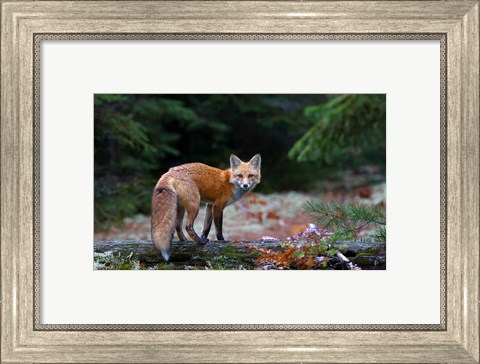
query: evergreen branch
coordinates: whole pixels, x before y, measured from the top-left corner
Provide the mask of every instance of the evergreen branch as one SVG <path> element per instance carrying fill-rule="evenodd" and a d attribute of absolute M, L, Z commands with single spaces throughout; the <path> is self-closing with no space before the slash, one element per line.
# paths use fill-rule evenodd
<path fill-rule="evenodd" d="M 378 242 L 382 242 L 386 241 L 386 229 L 385 227 L 381 227 L 375 231 L 372 235 L 373 239 Z"/>
<path fill-rule="evenodd" d="M 343 160 L 347 157 L 358 158 L 358 154 L 384 153 L 386 108 L 385 95 L 373 95 L 340 95 L 321 105 L 310 106 L 305 108 L 305 118 L 312 124 L 290 149 L 288 157 L 300 162 L 313 161 L 321 161 L 328 164 Z"/>
<path fill-rule="evenodd" d="M 337 202 L 333 202 L 328 204 L 321 201 L 308 200 L 304 208 L 308 212 L 316 218 L 318 224 L 322 225 L 322 227 L 334 229 L 340 236 L 345 237 L 350 235 L 356 238 L 359 231 L 368 226 L 380 226 L 373 234 L 373 238 L 377 241 L 386 241 L 386 229 L 385 208 L 377 206 L 371 206 L 360 204 L 349 204 L 343 205 Z"/>
<path fill-rule="evenodd" d="M 376 206 L 358 205 L 354 204 L 342 205 L 337 202 L 333 202 L 329 204 L 319 201 L 308 200 L 304 208 L 315 217 L 318 221 L 320 223 L 326 227 L 331 227 L 340 223 L 348 221 L 355 222 L 366 222 L 370 224 L 386 225 L 384 210 L 383 208 Z"/>

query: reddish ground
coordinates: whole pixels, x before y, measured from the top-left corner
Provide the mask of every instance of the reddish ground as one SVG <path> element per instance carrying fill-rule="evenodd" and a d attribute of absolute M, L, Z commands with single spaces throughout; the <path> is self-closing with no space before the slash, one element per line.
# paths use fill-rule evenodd
<path fill-rule="evenodd" d="M 314 195 L 295 192 L 268 194 L 256 194 L 252 193 L 233 205 L 226 208 L 224 212 L 224 237 L 229 240 L 257 240 L 265 236 L 273 237 L 282 240 L 289 236 L 294 235 L 305 229 L 309 223 L 315 223 L 315 219 L 305 213 L 302 207 L 309 198 L 319 198 L 323 201 L 356 202 L 371 204 L 385 204 L 385 183 L 373 186 L 363 186 L 348 191 L 332 192 Z M 150 216 L 142 215 L 138 215 L 124 220 L 124 227 L 113 227 L 109 232 L 95 232 L 94 240 L 125 240 L 129 239 L 142 240 L 150 239 Z M 195 222 L 195 229 L 199 234 L 203 223 L 204 209 L 202 208 Z M 214 228 L 212 227 L 209 238 L 215 240 Z"/>

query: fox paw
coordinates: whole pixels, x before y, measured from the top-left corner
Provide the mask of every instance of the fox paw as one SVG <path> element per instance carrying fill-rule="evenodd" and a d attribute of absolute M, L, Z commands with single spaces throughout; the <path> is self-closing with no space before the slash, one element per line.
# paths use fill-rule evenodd
<path fill-rule="evenodd" d="M 202 245 L 204 245 L 208 243 L 209 242 L 208 238 L 202 236 L 199 240 L 199 244 Z"/>

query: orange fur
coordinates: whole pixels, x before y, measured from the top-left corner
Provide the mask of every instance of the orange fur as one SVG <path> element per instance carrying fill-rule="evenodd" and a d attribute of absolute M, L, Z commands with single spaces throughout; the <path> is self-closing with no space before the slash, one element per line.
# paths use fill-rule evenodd
<path fill-rule="evenodd" d="M 186 240 L 182 228 L 184 213 L 187 213 L 186 229 L 189 236 L 198 244 L 206 244 L 212 221 L 215 223 L 217 239 L 224 240 L 222 230 L 223 209 L 228 205 L 233 203 L 242 198 L 245 193 L 252 190 L 260 181 L 260 170 L 261 158 L 259 153 L 248 162 L 242 162 L 238 157 L 231 155 L 229 169 L 223 170 L 200 163 L 189 163 L 172 168 L 159 179 L 152 196 L 152 238 L 156 246 L 161 252 L 167 262 L 170 255 L 170 247 L 173 233 L 176 229 L 179 240 Z M 207 201 L 205 219 L 201 237 L 197 235 L 193 228 L 193 224 L 198 213 L 201 200 Z"/>

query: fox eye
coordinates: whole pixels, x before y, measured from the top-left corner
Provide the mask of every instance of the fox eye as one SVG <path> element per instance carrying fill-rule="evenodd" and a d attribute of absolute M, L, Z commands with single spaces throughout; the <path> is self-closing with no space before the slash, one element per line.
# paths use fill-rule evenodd
<path fill-rule="evenodd" d="M 237 177 L 242 178 L 243 178 L 243 174 L 238 174 Z"/>
<path fill-rule="evenodd" d="M 255 176 L 253 174 L 249 174 L 248 177 L 251 178 Z"/>

